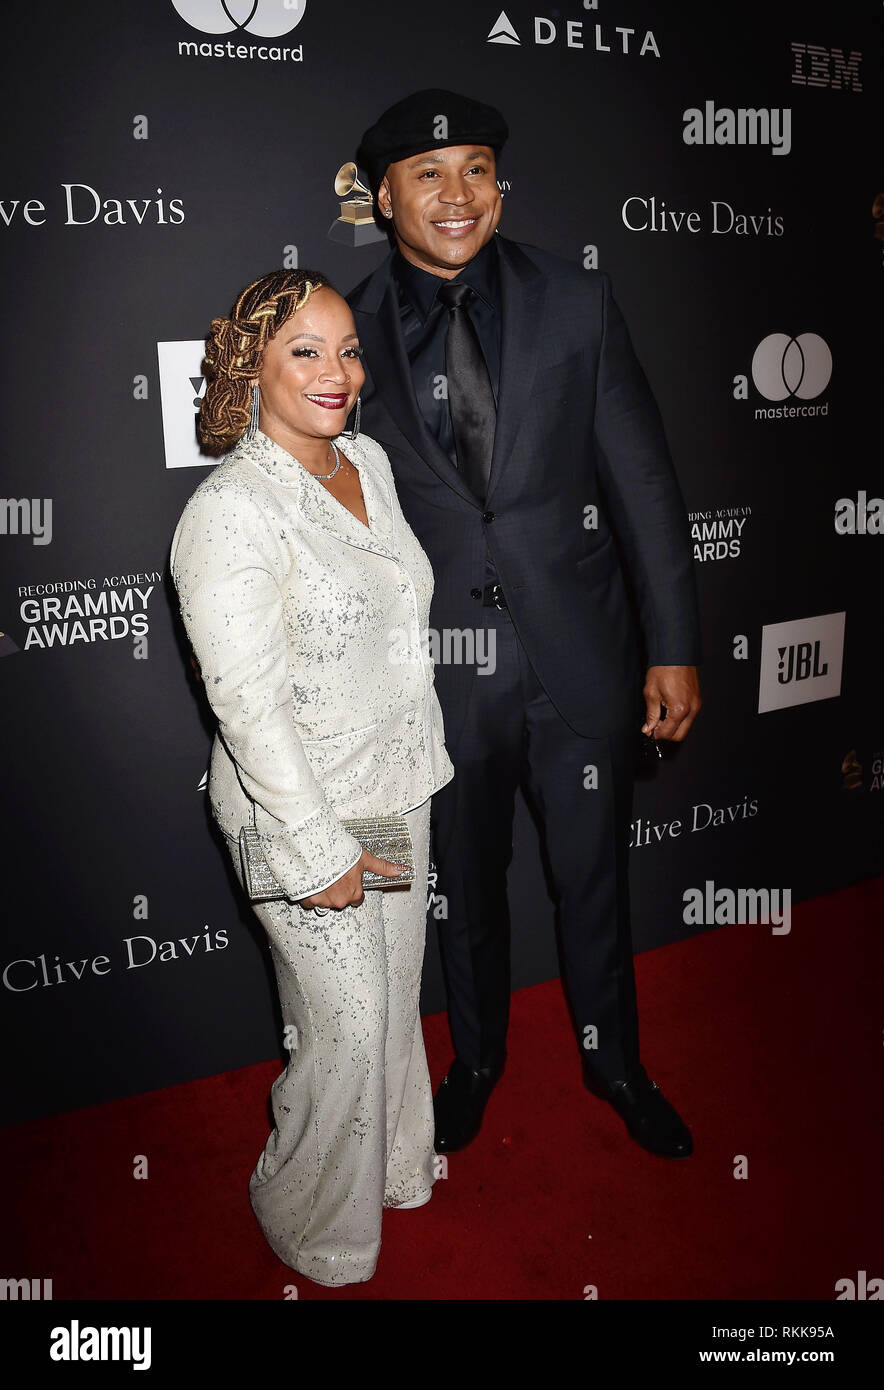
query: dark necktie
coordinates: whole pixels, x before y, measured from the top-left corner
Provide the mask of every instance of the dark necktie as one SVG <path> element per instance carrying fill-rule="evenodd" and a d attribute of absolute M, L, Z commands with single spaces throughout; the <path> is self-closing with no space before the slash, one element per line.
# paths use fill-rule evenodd
<path fill-rule="evenodd" d="M 483 502 L 486 497 L 490 475 L 496 419 L 495 402 L 487 367 L 477 334 L 466 307 L 474 292 L 468 284 L 446 280 L 437 290 L 437 298 L 450 312 L 445 348 L 445 364 L 448 400 L 459 470 L 471 491 Z"/>

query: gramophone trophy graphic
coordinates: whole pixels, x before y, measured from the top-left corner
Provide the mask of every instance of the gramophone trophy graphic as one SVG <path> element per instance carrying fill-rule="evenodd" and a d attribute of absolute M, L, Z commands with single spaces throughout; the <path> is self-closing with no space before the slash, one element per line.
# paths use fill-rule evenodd
<path fill-rule="evenodd" d="M 328 232 L 329 239 L 351 246 L 361 246 L 386 240 L 386 235 L 375 223 L 373 211 L 373 199 L 370 192 L 358 178 L 357 165 L 353 162 L 346 162 L 339 168 L 334 181 L 334 192 L 343 199 L 340 205 L 340 216 L 333 221 Z"/>

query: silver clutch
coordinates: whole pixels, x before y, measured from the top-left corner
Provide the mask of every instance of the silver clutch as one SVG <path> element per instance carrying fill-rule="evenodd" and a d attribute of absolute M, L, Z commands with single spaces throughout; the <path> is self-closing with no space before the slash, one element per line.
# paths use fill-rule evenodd
<path fill-rule="evenodd" d="M 413 882 L 415 876 L 412 845 L 405 817 L 400 814 L 344 819 L 341 824 L 372 855 L 406 867 L 403 873 L 393 879 L 364 869 L 362 882 L 364 890 L 388 888 Z M 240 828 L 239 845 L 245 890 L 251 901 L 268 901 L 288 897 L 274 876 L 264 856 L 257 829 L 252 825 Z"/>

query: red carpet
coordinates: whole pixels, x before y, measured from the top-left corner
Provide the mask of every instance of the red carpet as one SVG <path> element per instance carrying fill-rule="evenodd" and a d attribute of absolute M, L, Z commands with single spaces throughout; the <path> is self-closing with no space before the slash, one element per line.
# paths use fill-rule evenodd
<path fill-rule="evenodd" d="M 53 1278 L 53 1298 L 283 1299 L 285 1285 L 296 1284 L 301 1299 L 581 1300 L 587 1285 L 597 1286 L 599 1299 L 834 1299 L 836 1279 L 884 1276 L 878 1182 L 882 1041 L 880 974 L 884 878 L 793 908 L 792 934 L 776 938 L 763 925 L 726 927 L 636 958 L 644 1061 L 694 1131 L 695 1155 L 687 1161 L 656 1160 L 631 1142 L 617 1116 L 583 1089 L 560 984 L 556 980 L 514 994 L 507 1072 L 490 1100 L 483 1131 L 473 1146 L 449 1159 L 448 1175 L 424 1209 L 386 1213 L 379 1271 L 369 1283 L 329 1291 L 286 1269 L 266 1246 L 248 1204 L 247 1180 L 266 1137 L 266 1100 L 278 1061 L 17 1127 L 3 1134 L 6 1207 L 2 1276 Z M 439 1014 L 424 1021 L 434 1087 L 451 1060 L 446 1018 Z M 137 1154 L 148 1157 L 148 1180 L 131 1177 Z M 748 1159 L 748 1180 L 733 1178 L 736 1155 Z"/>

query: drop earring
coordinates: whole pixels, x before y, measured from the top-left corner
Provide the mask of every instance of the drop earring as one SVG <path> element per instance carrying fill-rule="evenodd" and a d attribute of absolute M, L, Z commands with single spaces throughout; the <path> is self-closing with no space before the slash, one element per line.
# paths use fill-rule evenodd
<path fill-rule="evenodd" d="M 260 397 L 259 388 L 257 383 L 253 383 L 251 401 L 251 411 L 249 423 L 243 437 L 245 441 L 250 442 L 254 439 L 258 429 L 260 410 Z"/>
<path fill-rule="evenodd" d="M 340 437 L 355 440 L 359 434 L 360 429 L 361 411 L 361 393 L 357 398 L 355 410 L 355 421 L 352 430 L 341 431 Z"/>

